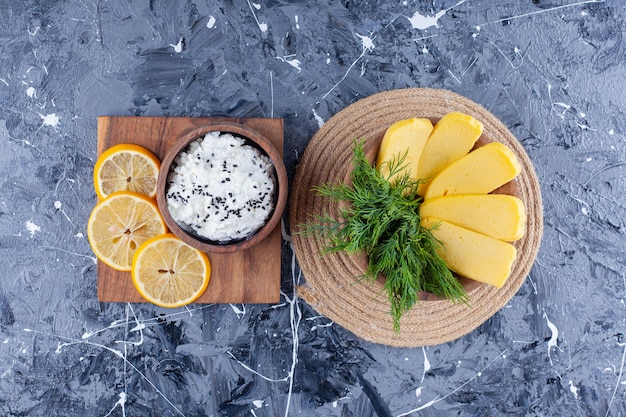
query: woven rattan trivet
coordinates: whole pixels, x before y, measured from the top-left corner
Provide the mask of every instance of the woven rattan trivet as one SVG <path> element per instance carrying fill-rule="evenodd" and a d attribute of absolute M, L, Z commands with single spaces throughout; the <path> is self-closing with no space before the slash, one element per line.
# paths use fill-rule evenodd
<path fill-rule="evenodd" d="M 455 93 L 444 90 L 420 88 L 413 88 L 379 93 L 354 103 L 331 118 L 312 138 L 298 166 L 292 188 L 290 204 L 290 222 L 295 253 L 307 283 L 298 288 L 298 294 L 317 311 L 367 341 L 398 347 L 411 347 L 441 344 L 455 339 L 475 329 L 504 306 L 512 298 L 524 281 L 533 264 L 539 247 L 543 229 L 542 206 L 539 184 L 531 161 L 521 145 L 501 122 L 481 106 Z M 487 285 L 476 285 L 469 291 L 471 307 L 443 300 L 422 301 L 402 317 L 400 333 L 394 333 L 389 302 L 380 282 L 371 283 L 356 278 L 363 275 L 363 261 L 343 253 L 321 255 L 324 242 L 320 238 L 305 237 L 296 233 L 299 225 L 310 222 L 315 215 L 336 212 L 336 205 L 310 191 L 314 186 L 329 182 L 341 182 L 350 174 L 354 139 L 365 138 L 368 142 L 379 140 L 389 126 L 396 121 L 413 117 L 426 117 L 437 119 L 452 111 L 464 112 L 483 122 L 485 127 L 481 142 L 497 141 L 508 145 L 515 153 L 523 169 L 516 181 L 515 194 L 524 201 L 527 211 L 527 229 L 524 237 L 515 243 L 518 253 L 511 275 L 504 286 L 500 289 Z"/>

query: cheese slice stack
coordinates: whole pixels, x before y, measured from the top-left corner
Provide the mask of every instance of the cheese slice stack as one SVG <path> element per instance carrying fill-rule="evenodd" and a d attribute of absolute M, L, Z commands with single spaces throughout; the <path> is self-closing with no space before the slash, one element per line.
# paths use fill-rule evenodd
<path fill-rule="evenodd" d="M 517 255 L 512 242 L 522 238 L 526 225 L 526 212 L 523 202 L 515 196 L 489 193 L 515 178 L 522 169 L 512 150 L 502 143 L 492 142 L 470 151 L 483 132 L 483 124 L 470 116 L 462 113 L 453 112 L 441 118 L 433 128 L 428 119 L 409 119 L 395 123 L 387 130 L 378 155 L 377 166 L 383 169 L 388 161 L 402 153 L 406 154 L 412 179 L 424 181 L 418 188 L 418 195 L 423 196 L 420 213 L 422 227 L 430 229 L 432 233 L 443 245 L 438 252 L 452 271 L 462 276 L 498 287 L 505 284 Z"/>

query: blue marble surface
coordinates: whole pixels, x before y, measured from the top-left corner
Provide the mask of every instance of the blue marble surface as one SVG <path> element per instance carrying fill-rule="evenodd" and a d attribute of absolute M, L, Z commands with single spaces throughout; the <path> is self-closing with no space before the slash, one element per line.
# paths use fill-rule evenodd
<path fill-rule="evenodd" d="M 625 416 L 626 210 L 626 6 L 622 0 L 501 0 L 363 1 L 344 0 L 188 1 L 2 0 L 0 4 L 0 373 L 0 415 L 5 416 L 518 416 Z M 508 305 L 473 332 L 453 342 L 424 348 L 402 349 L 367 343 L 320 315 L 294 295 L 294 283 L 305 282 L 288 243 L 289 224 L 286 228 L 280 305 L 197 305 L 172 311 L 145 304 L 99 304 L 96 293 L 96 265 L 86 237 L 86 221 L 96 200 L 91 176 L 96 154 L 97 115 L 279 117 L 285 121 L 285 161 L 291 178 L 308 141 L 324 122 L 353 102 L 377 92 L 404 87 L 446 88 L 476 101 L 500 118 L 521 142 L 536 166 L 545 208 L 545 233 L 537 261 L 524 285 Z"/>

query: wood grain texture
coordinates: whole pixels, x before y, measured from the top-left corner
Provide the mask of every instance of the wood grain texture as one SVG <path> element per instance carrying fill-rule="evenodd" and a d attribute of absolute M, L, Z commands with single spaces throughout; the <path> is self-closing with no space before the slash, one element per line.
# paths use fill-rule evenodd
<path fill-rule="evenodd" d="M 280 299 L 281 243 L 280 225 L 265 240 L 256 246 L 240 252 L 208 255 L 212 266 L 212 272 L 208 289 L 195 303 L 277 303 Z M 264 134 L 283 156 L 283 119 L 262 119 L 258 118 L 244 119 L 220 118 L 150 117 L 112 117 L 104 116 L 98 118 L 98 155 L 111 146 L 121 143 L 132 143 L 144 146 L 160 158 L 164 156 L 167 149 L 180 136 L 191 130 L 211 122 L 226 121 L 241 123 Z M 98 261 L 97 284 L 99 302 L 145 302 L 132 283 L 130 273 L 117 271 Z"/>

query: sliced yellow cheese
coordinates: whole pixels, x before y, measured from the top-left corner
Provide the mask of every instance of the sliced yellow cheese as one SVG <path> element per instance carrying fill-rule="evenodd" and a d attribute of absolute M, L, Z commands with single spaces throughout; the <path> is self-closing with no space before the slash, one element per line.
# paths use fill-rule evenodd
<path fill-rule="evenodd" d="M 435 217 L 458 226 L 501 240 L 510 242 L 520 239 L 523 235 L 526 222 L 526 213 L 524 204 L 521 199 L 511 195 L 497 194 L 473 195 L 455 195 L 439 197 L 425 201 L 420 206 L 420 217 Z"/>
<path fill-rule="evenodd" d="M 424 199 L 429 199 L 442 196 L 464 194 L 486 194 L 512 180 L 519 174 L 521 167 L 511 149 L 499 142 L 491 142 L 474 150 L 442 170 L 432 181 L 425 192 Z"/>
<path fill-rule="evenodd" d="M 465 155 L 471 150 L 483 131 L 483 123 L 477 120 L 471 116 L 460 112 L 452 112 L 445 115 L 436 123 L 432 132 L 425 145 L 418 164 L 416 177 L 424 181 L 418 186 L 418 194 L 423 195 L 433 177 L 446 167 Z"/>
<path fill-rule="evenodd" d="M 433 128 L 432 122 L 428 119 L 422 118 L 412 118 L 396 122 L 387 129 L 384 136 L 379 149 L 376 166 L 385 177 L 389 176 L 389 163 L 393 161 L 398 162 L 400 158 L 405 157 L 402 164 L 406 169 L 389 178 L 390 183 L 399 176 L 406 174 L 408 169 L 410 177 L 414 179 L 420 157 L 425 144 Z"/>
<path fill-rule="evenodd" d="M 433 217 L 424 217 L 421 221 L 422 226 L 432 230 L 432 234 L 444 245 L 438 252 L 441 257 L 447 264 L 449 269 L 462 276 L 501 288 L 511 273 L 511 269 L 516 257 L 516 250 L 513 245 L 452 224 Z"/>

